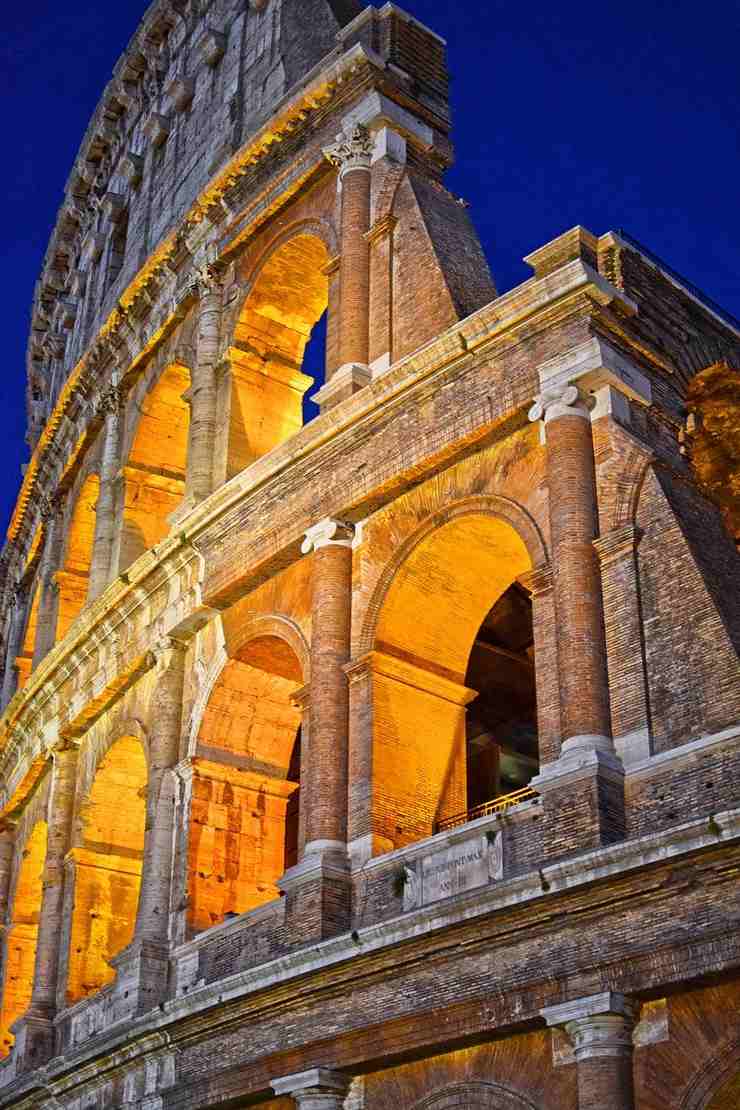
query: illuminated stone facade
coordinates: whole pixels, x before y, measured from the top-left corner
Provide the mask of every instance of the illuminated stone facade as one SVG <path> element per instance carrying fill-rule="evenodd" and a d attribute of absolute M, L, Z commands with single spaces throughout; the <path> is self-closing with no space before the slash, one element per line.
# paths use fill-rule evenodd
<path fill-rule="evenodd" d="M 442 184 L 452 158 L 444 42 L 391 4 L 362 10 L 350 0 L 155 0 L 104 93 L 72 173 L 36 293 L 29 350 L 29 440 L 32 451 L 2 557 L 3 715 L 0 721 L 1 1107 L 77 1110 L 186 1110 L 253 1105 L 322 1110 L 730 1110 L 740 1099 L 740 762 L 738 404 L 739 331 L 732 321 L 626 236 L 573 229 L 527 257 L 534 276 L 498 297 L 466 209 Z M 305 345 L 326 311 L 326 372 L 317 417 L 303 424 Z"/>

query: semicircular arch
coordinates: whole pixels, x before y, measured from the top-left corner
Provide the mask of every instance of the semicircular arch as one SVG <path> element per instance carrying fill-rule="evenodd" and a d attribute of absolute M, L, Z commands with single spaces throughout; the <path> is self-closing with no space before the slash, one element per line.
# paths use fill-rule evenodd
<path fill-rule="evenodd" d="M 468 1110 L 538 1110 L 534 1102 L 503 1084 L 483 1082 L 470 1082 L 450 1086 L 425 1097 L 413 1105 L 412 1110 L 456 1110 L 463 1105 Z"/>
<path fill-rule="evenodd" d="M 537 524 L 531 515 L 515 501 L 498 495 L 492 494 L 468 497 L 451 503 L 431 513 L 397 549 L 384 568 L 367 605 L 358 646 L 358 654 L 363 655 L 373 650 L 382 609 L 399 571 L 413 553 L 440 528 L 466 517 L 481 516 L 494 518 L 509 526 L 518 536 L 527 552 L 532 568 L 546 565 L 549 557 L 545 541 Z"/>

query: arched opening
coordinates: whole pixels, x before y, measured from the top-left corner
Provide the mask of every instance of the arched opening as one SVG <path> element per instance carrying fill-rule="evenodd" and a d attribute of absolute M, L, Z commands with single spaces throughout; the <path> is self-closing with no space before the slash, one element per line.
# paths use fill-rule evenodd
<path fill-rule="evenodd" d="M 136 737 L 122 737 L 110 748 L 98 767 L 88 796 L 80 810 L 80 839 L 71 854 L 75 869 L 73 910 L 69 957 L 67 996 L 70 1004 L 95 993 L 115 977 L 109 960 L 127 946 L 133 938 L 141 878 L 146 812 L 147 766 L 143 745 Z"/>
<path fill-rule="evenodd" d="M 21 649 L 15 661 L 18 679 L 17 684 L 17 690 L 23 689 L 27 683 L 32 670 L 34 649 L 36 640 L 38 614 L 41 592 L 40 587 L 37 583 L 34 589 L 27 617 L 25 630 L 21 645 Z"/>
<path fill-rule="evenodd" d="M 224 434 L 220 447 L 222 477 L 227 480 L 294 434 L 303 425 L 303 397 L 314 381 L 302 372 L 305 351 L 314 327 L 326 312 L 329 296 L 329 280 L 326 273 L 328 254 L 323 241 L 314 234 L 297 234 L 275 250 L 263 265 L 239 315 L 221 384 L 220 404 Z"/>
<path fill-rule="evenodd" d="M 47 844 L 47 824 L 40 820 L 34 827 L 24 847 L 16 884 L 10 921 L 6 934 L 2 1005 L 0 1013 L 0 1056 L 7 1056 L 15 1040 L 10 1028 L 26 1011 L 31 1003 L 39 919 L 42 897 L 42 886 Z"/>
<path fill-rule="evenodd" d="M 300 663 L 290 646 L 283 639 L 270 635 L 251 640 L 225 666 L 211 694 L 200 725 L 195 758 L 189 845 L 189 926 L 192 933 L 204 930 L 234 915 L 244 913 L 278 896 L 276 881 L 297 858 L 299 842 L 298 821 L 298 795 L 300 780 L 300 712 L 290 700 L 303 681 Z"/>
<path fill-rule="evenodd" d="M 67 533 L 65 557 L 62 569 L 55 574 L 55 581 L 58 587 L 58 609 L 56 635 L 57 642 L 63 638 L 84 606 L 87 597 L 95 531 L 96 510 L 99 493 L 99 477 L 91 473 L 84 482 L 77 499 Z"/>
<path fill-rule="evenodd" d="M 483 815 L 494 802 L 526 786 L 539 769 L 531 602 L 516 580 L 531 567 L 530 555 L 518 532 L 504 519 L 472 512 L 442 523 L 413 546 L 395 573 L 379 610 L 371 659 L 373 706 L 373 784 L 370 823 L 377 851 L 387 851 L 424 838 L 439 830 Z"/>
<path fill-rule="evenodd" d="M 731 1078 L 723 1083 L 720 1089 L 716 1091 L 706 1105 L 706 1110 L 735 1110 L 740 1104 L 740 1069 L 736 1074 Z"/>
<path fill-rule="evenodd" d="M 170 518 L 182 501 L 185 491 L 190 411 L 186 396 L 190 386 L 190 373 L 185 367 L 174 364 L 165 369 L 142 403 L 134 440 L 123 472 L 124 478 L 123 514 L 119 568 L 122 572 L 148 549 L 163 539 L 170 531 Z"/>

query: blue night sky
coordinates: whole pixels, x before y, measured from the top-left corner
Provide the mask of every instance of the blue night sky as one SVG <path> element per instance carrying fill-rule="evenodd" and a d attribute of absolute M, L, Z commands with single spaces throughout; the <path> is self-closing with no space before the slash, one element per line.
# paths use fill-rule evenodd
<path fill-rule="evenodd" d="M 501 293 L 530 276 L 521 257 L 579 222 L 597 234 L 622 227 L 725 308 L 740 317 L 740 262 L 737 44 L 740 36 L 740 7 L 735 0 L 606 0 L 598 6 L 591 1 L 463 4 L 458 0 L 408 0 L 400 5 L 448 39 L 458 162 L 447 180 L 451 189 L 467 199 Z M 4 531 L 17 492 L 21 464 L 26 461 L 24 393 L 27 330 L 33 289 L 71 165 L 91 114 L 116 61 L 147 7 L 145 0 L 66 0 L 66 4 L 40 0 L 6 7 L 0 54 L 4 131 L 2 303 L 5 311 L 6 359 L 1 385 L 6 447 L 0 482 L 0 525 Z"/>

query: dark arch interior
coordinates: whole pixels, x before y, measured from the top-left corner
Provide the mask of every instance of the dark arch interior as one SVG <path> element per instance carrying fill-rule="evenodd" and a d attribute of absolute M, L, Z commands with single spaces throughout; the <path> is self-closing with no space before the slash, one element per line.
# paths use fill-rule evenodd
<path fill-rule="evenodd" d="M 526 786 L 539 771 L 532 607 L 527 591 L 515 582 L 497 601 L 481 624 L 469 659 L 465 685 L 478 691 L 478 696 L 468 707 L 466 722 L 467 777 L 467 802 L 469 811 Z"/>

